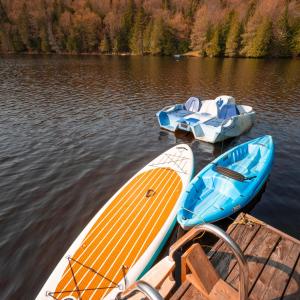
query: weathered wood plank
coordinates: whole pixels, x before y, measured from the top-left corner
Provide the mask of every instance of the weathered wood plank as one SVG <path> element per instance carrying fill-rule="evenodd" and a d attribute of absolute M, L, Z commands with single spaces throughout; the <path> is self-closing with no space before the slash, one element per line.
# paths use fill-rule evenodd
<path fill-rule="evenodd" d="M 232 225 L 228 228 L 227 232 L 239 245 L 245 254 L 249 267 L 249 300 L 265 299 L 272 300 L 277 299 L 296 300 L 300 299 L 300 242 L 297 240 L 249 215 L 241 214 Z M 233 288 L 237 289 L 239 281 L 239 268 L 232 254 L 227 247 L 222 241 L 218 241 L 211 250 L 208 255 L 212 263 L 220 274 Z M 207 295 L 200 292 L 192 285 L 185 282 L 176 292 L 171 299 L 174 300 L 180 299 L 189 300 L 207 300 Z M 172 298 L 177 294 L 179 296 Z"/>
<path fill-rule="evenodd" d="M 295 267 L 293 272 L 289 280 L 288 286 L 287 287 L 282 298 L 282 299 L 293 300 L 299 300 L 300 298 L 300 256 L 299 256 Z"/>
<path fill-rule="evenodd" d="M 257 279 L 261 271 L 268 260 L 277 244 L 280 239 L 279 235 L 270 231 L 270 230 L 263 226 L 258 230 L 258 231 L 254 239 L 252 239 L 250 243 L 244 252 L 248 264 L 249 270 L 249 291 L 251 290 L 253 285 Z M 232 287 L 238 289 L 239 279 L 239 268 L 236 262 L 230 273 L 226 280 Z"/>
<path fill-rule="evenodd" d="M 239 298 L 239 293 L 224 281 L 225 280 L 220 279 L 214 287 L 209 295 L 209 300 L 218 300 L 222 299 L 231 300 L 238 300 Z"/>
<path fill-rule="evenodd" d="M 182 298 L 188 289 L 191 285 L 190 282 L 186 281 L 181 284 L 181 285 L 176 291 L 170 298 L 170 300 L 175 300 L 182 299 Z"/>
<path fill-rule="evenodd" d="M 192 285 L 190 285 L 190 286 L 180 299 L 183 300 L 208 300 L 207 296 L 203 294 L 199 291 Z"/>
<path fill-rule="evenodd" d="M 199 244 L 195 244 L 189 249 L 193 249 L 188 254 L 186 258 L 186 263 L 188 267 L 191 272 L 191 274 L 185 276 L 190 279 L 188 280 L 192 283 L 198 288 L 196 289 L 202 290 L 204 294 L 209 294 L 212 289 L 219 279 L 220 278 L 218 274 L 207 257 L 205 253 Z"/>
<path fill-rule="evenodd" d="M 232 253 L 227 246 L 228 245 L 223 244 L 219 249 L 217 253 L 212 257 L 211 261 L 213 265 L 222 278 L 226 278 L 236 262 Z M 236 229 L 232 232 L 231 237 L 240 247 L 242 251 L 244 251 L 252 239 L 253 239 L 260 227 L 260 224 L 254 224 L 250 226 L 248 225 L 238 225 Z"/>
<path fill-rule="evenodd" d="M 141 279 L 145 281 L 151 285 L 156 288 L 159 288 L 161 285 L 173 270 L 174 270 L 175 266 L 175 262 L 167 257 L 165 257 L 151 268 Z"/>
<path fill-rule="evenodd" d="M 211 260 L 212 258 L 218 251 L 223 244 L 224 246 L 224 242 L 220 239 L 219 239 L 208 253 L 207 255 Z M 237 225 L 235 224 L 231 224 L 228 228 L 226 232 L 229 234 L 233 234 L 233 231 L 237 229 Z"/>
<path fill-rule="evenodd" d="M 159 289 L 159 292 L 164 299 L 167 299 L 171 294 L 174 287 L 176 283 L 175 281 L 170 278 L 170 276 L 168 276 L 162 284 Z"/>
<path fill-rule="evenodd" d="M 290 240 L 283 239 L 279 243 L 274 250 L 271 255 L 261 274 L 254 285 L 253 289 L 250 293 L 250 300 L 273 299 L 280 299 L 285 288 L 288 280 L 291 274 L 296 261 L 299 255 L 299 246 Z"/>
<path fill-rule="evenodd" d="M 186 280 L 186 276 L 189 270 L 188 271 L 187 260 L 188 255 L 192 252 L 194 247 L 196 247 L 194 246 L 199 244 L 193 244 L 181 257 L 181 282 L 185 282 Z"/>

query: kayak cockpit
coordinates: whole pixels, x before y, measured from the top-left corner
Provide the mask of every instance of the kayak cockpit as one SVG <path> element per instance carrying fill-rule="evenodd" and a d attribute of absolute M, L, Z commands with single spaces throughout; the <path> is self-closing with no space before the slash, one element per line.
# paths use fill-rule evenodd
<path fill-rule="evenodd" d="M 271 136 L 266 136 L 248 142 L 238 146 L 230 150 L 219 157 L 198 173 L 192 181 L 183 197 L 177 216 L 178 221 L 185 230 L 199 224 L 214 222 L 229 216 L 243 207 L 254 197 L 267 179 L 273 159 L 273 142 Z"/>

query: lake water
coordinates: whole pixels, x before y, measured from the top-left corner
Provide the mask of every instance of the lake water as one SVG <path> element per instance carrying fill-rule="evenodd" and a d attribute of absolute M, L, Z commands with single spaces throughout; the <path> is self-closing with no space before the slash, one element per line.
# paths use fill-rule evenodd
<path fill-rule="evenodd" d="M 102 206 L 127 180 L 152 159 L 177 143 L 187 142 L 194 151 L 196 172 L 221 153 L 221 145 L 213 145 L 194 140 L 184 134 L 174 134 L 160 130 L 155 117 L 156 111 L 169 104 L 184 102 L 191 95 L 209 99 L 224 94 L 233 95 L 239 103 L 253 106 L 257 113 L 257 122 L 249 132 L 224 144 L 225 150 L 235 145 L 265 134 L 271 134 L 274 138 L 276 149 L 274 166 L 265 191 L 250 213 L 256 217 L 300 239 L 300 60 L 205 59 L 189 58 L 177 61 L 172 58 L 139 57 L 7 56 L 0 58 L 0 274 L 0 299 L 33 299 L 61 257 L 84 226 Z"/>

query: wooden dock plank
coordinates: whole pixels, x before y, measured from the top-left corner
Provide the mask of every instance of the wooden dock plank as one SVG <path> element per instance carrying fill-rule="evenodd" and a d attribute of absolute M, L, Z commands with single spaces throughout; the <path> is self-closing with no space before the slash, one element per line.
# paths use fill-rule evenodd
<path fill-rule="evenodd" d="M 300 298 L 300 256 L 299 256 L 295 267 L 291 276 L 287 287 L 282 298 L 282 299 L 295 300 L 299 300 Z"/>
<path fill-rule="evenodd" d="M 211 261 L 215 268 L 222 278 L 226 278 L 230 272 L 236 262 L 232 253 L 227 246 L 228 245 L 223 244 L 218 250 L 218 252 L 212 257 Z M 243 252 L 254 237 L 260 228 L 260 224 L 255 224 L 250 226 L 246 225 L 238 225 L 234 231 L 230 235 L 233 240 L 235 240 L 240 247 Z"/>
<path fill-rule="evenodd" d="M 300 299 L 300 242 L 294 238 L 260 221 L 249 215 L 241 214 L 233 224 L 227 230 L 233 240 L 235 240 L 245 255 L 249 268 L 249 300 L 260 300 L 262 299 L 273 300 L 277 299 L 292 300 Z M 239 282 L 239 269 L 236 261 L 226 245 L 222 242 L 218 241 L 211 250 L 208 255 L 212 263 L 222 278 L 234 288 L 237 289 Z M 185 282 L 174 295 L 173 300 L 181 299 L 186 300 L 202 300 L 206 299 L 205 295 L 200 294 L 196 287 Z"/>
<path fill-rule="evenodd" d="M 254 239 L 252 239 L 250 243 L 244 252 L 248 264 L 249 270 L 249 291 L 251 290 L 253 285 L 256 281 L 258 277 L 268 260 L 277 244 L 280 239 L 280 236 L 271 232 L 270 230 L 262 226 L 257 233 Z M 238 289 L 239 277 L 239 268 L 236 262 L 233 268 L 226 280 L 234 288 Z"/>
<path fill-rule="evenodd" d="M 282 239 L 276 247 L 272 253 L 261 274 L 254 285 L 253 289 L 250 293 L 250 300 L 273 299 L 280 299 L 284 291 L 291 273 L 299 255 L 299 246 L 294 243 L 290 240 Z"/>
<path fill-rule="evenodd" d="M 216 253 L 217 253 L 220 248 L 220 247 L 224 245 L 224 242 L 220 239 L 219 239 L 212 248 L 207 255 L 211 260 Z M 228 228 L 226 232 L 230 235 L 234 233 L 232 232 L 237 229 L 237 225 L 235 224 L 231 224 Z M 201 245 L 201 242 L 200 243 Z"/>
<path fill-rule="evenodd" d="M 196 289 L 193 285 L 191 285 L 182 296 L 180 299 L 183 300 L 208 300 L 206 296 L 200 293 L 200 291 Z"/>
<path fill-rule="evenodd" d="M 175 300 L 182 299 L 182 298 L 188 289 L 191 285 L 190 282 L 186 281 L 185 282 L 180 285 L 180 286 L 176 291 L 170 298 L 170 300 Z"/>

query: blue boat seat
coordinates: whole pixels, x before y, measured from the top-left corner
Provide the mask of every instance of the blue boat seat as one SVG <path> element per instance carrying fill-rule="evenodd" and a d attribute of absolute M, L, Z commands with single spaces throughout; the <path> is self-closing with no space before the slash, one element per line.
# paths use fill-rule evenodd
<path fill-rule="evenodd" d="M 199 99 L 195 97 L 190 97 L 186 102 L 184 106 L 187 111 L 194 112 L 198 112 L 200 108 L 201 105 Z"/>
<path fill-rule="evenodd" d="M 177 110 L 173 112 L 175 113 L 171 113 L 175 116 L 178 117 L 183 117 L 188 115 L 192 113 L 191 112 L 186 110 L 180 109 L 182 110 Z"/>
<path fill-rule="evenodd" d="M 222 106 L 218 114 L 219 119 L 225 120 L 226 119 L 230 118 L 234 116 L 239 115 L 239 112 L 236 105 L 234 104 L 226 104 Z"/>
<path fill-rule="evenodd" d="M 192 124 L 200 122 L 199 121 L 199 119 L 193 118 L 188 118 L 187 120 L 186 118 L 186 122 L 189 124 Z"/>
<path fill-rule="evenodd" d="M 222 119 L 217 118 L 213 118 L 203 123 L 206 125 L 212 126 L 214 127 L 218 127 L 222 125 L 220 124 L 222 124 L 224 120 Z"/>

